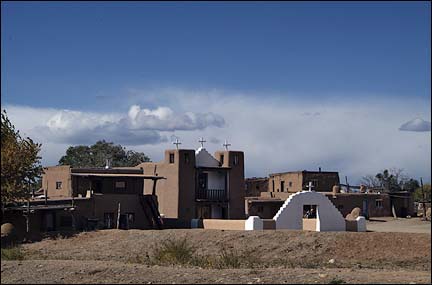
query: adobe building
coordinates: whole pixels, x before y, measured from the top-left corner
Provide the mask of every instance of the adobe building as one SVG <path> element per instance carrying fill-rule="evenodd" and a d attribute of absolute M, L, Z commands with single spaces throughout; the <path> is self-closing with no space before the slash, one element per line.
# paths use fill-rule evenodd
<path fill-rule="evenodd" d="M 174 149 L 166 150 L 164 158 L 161 162 L 146 162 L 136 166 L 143 169 L 145 174 L 153 176 L 162 176 L 167 178 L 158 182 L 158 195 L 159 211 L 164 218 L 188 221 L 192 219 L 243 219 L 245 215 L 244 202 L 244 153 L 240 151 L 223 150 L 215 152 L 213 157 L 202 145 L 197 151 L 190 149 Z M 147 194 L 150 189 L 145 181 L 144 190 Z"/>
<path fill-rule="evenodd" d="M 316 192 L 330 192 L 334 184 L 335 185 L 339 185 L 339 177 L 338 172 L 333 172 L 323 171 L 322 172 L 320 168 L 319 171 L 306 171 L 308 170 L 290 172 L 274 173 L 269 175 L 268 192 L 277 192 L 294 193 L 306 190 L 306 186 L 311 182 Z"/>
<path fill-rule="evenodd" d="M 341 213 L 344 217 L 353 210 L 352 209 L 357 207 L 362 210 L 362 216 L 367 218 L 376 217 L 392 216 L 403 217 L 415 215 L 413 199 L 410 194 L 406 192 L 386 193 L 374 191 L 344 192 L 335 189 L 340 189 L 339 175 L 338 172 L 311 171 L 300 171 L 269 174 L 268 192 L 261 192 L 258 196 L 245 198 L 245 211 L 246 216 L 258 216 L 264 219 L 269 219 L 273 217 L 286 200 L 295 193 L 305 190 L 309 187 L 315 191 L 325 195 Z M 351 188 L 361 188 L 352 185 Z M 332 187 L 337 185 L 337 188 Z"/>
<path fill-rule="evenodd" d="M 255 197 L 260 196 L 262 192 L 267 192 L 268 190 L 268 183 L 269 179 L 266 177 L 253 177 L 251 178 L 246 178 L 245 181 L 245 193 L 246 197 Z"/>
<path fill-rule="evenodd" d="M 138 229 L 161 228 L 161 222 L 156 193 L 156 182 L 165 178 L 161 176 L 156 177 L 149 175 L 144 175 L 143 170 L 135 167 L 129 168 L 72 168 L 68 166 L 56 166 L 52 167 L 45 167 L 42 177 L 42 183 L 43 195 L 34 198 L 27 203 L 18 203 L 6 207 L 1 223 L 11 222 L 16 228 L 20 237 L 35 238 L 39 237 L 43 232 L 79 230 L 106 229 L 118 228 L 123 229 Z M 144 194 L 144 183 L 146 179 L 150 181 L 148 190 L 149 194 Z"/>

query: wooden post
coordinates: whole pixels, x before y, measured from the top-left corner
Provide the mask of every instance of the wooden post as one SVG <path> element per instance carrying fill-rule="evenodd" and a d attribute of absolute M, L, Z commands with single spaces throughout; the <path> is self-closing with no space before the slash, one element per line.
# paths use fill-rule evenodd
<path fill-rule="evenodd" d="M 153 179 L 153 186 L 152 195 L 156 195 L 156 187 L 157 179 Z"/>
<path fill-rule="evenodd" d="M 27 208 L 26 223 L 26 232 L 28 235 L 29 231 L 29 226 L 30 210 L 30 204 L 28 199 L 27 204 Z"/>
<path fill-rule="evenodd" d="M 119 202 L 118 206 L 118 210 L 117 221 L 117 229 L 119 229 L 120 219 L 120 214 L 121 206 Z"/>

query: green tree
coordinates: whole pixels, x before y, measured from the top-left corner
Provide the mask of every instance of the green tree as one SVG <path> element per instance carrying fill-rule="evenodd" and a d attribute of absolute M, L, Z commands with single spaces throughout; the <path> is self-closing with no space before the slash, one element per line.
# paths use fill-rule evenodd
<path fill-rule="evenodd" d="M 136 152 L 131 150 L 127 150 L 120 145 L 116 145 L 113 143 L 102 140 L 97 142 L 93 145 L 87 146 L 82 145 L 69 147 L 66 152 L 66 155 L 61 157 L 59 161 L 59 165 L 69 165 L 72 167 L 104 167 L 106 164 L 106 160 L 109 159 L 112 167 L 130 167 L 135 166 L 141 163 L 150 161 L 148 156 L 141 152 Z"/>
<path fill-rule="evenodd" d="M 28 198 L 30 195 L 30 189 L 36 186 L 42 172 L 42 167 L 40 163 L 41 157 L 38 156 L 42 144 L 35 143 L 30 137 L 22 138 L 18 131 L 10 121 L 5 110 L 2 110 L 1 117 L 1 199 L 2 209 L 8 203 Z"/>
<path fill-rule="evenodd" d="M 425 196 L 423 199 L 423 195 L 421 187 L 418 187 L 414 192 L 414 201 L 418 202 L 423 201 L 431 201 L 431 184 L 427 184 L 429 183 L 425 184 L 424 185 L 424 192 Z"/>
<path fill-rule="evenodd" d="M 409 177 L 403 173 L 403 169 L 391 168 L 390 170 L 386 169 L 381 172 L 376 174 L 374 179 L 370 176 L 364 176 L 375 181 L 388 192 L 405 191 L 414 192 L 419 186 L 418 180 Z"/>

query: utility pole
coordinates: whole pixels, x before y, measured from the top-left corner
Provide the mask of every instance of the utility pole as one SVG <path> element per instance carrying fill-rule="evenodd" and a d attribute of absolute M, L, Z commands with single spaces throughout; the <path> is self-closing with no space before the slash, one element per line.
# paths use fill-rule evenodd
<path fill-rule="evenodd" d="M 425 201 L 426 199 L 424 191 L 423 181 L 422 180 L 422 176 L 420 179 L 422 194 L 422 202 L 423 212 L 423 216 L 422 220 L 427 220 L 426 215 L 426 205 Z"/>

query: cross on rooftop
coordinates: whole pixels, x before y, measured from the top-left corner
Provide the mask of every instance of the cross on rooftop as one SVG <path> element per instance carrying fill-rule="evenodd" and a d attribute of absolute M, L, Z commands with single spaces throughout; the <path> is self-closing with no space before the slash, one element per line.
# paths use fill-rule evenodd
<path fill-rule="evenodd" d="M 315 187 L 314 186 L 312 182 L 313 181 L 310 181 L 307 186 L 308 190 L 311 191 L 313 190 L 311 189 Z"/>
<path fill-rule="evenodd" d="M 205 146 L 203 145 L 205 141 L 206 142 L 204 139 L 204 138 L 201 137 L 198 142 L 202 145 L 200 146 L 203 147 Z"/>
<path fill-rule="evenodd" d="M 182 144 L 181 143 L 178 139 L 177 137 L 174 143 L 173 141 L 174 146 L 175 144 L 177 149 L 178 149 L 178 145 Z"/>
<path fill-rule="evenodd" d="M 232 145 L 228 143 L 226 139 L 223 145 L 224 146 L 227 151 L 228 149 L 228 147 Z"/>

